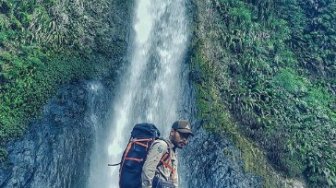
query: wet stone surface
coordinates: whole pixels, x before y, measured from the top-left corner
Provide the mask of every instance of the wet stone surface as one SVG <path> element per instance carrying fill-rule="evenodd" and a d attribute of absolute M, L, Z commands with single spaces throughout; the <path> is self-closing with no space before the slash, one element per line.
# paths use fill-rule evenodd
<path fill-rule="evenodd" d="M 55 187 L 83 187 L 87 178 L 90 154 L 94 139 L 94 126 L 92 121 L 88 112 L 98 108 L 97 105 L 104 105 L 102 93 L 97 92 L 93 93 L 88 87 L 87 83 L 78 83 L 76 84 L 63 87 L 58 93 L 44 108 L 42 118 L 33 122 L 23 137 L 8 143 L 8 147 L 9 159 L 6 167 L 0 168 L 0 187 L 23 187 L 27 188 L 32 187 L 36 188 Z M 93 103 L 88 102 L 91 100 L 97 100 Z"/>

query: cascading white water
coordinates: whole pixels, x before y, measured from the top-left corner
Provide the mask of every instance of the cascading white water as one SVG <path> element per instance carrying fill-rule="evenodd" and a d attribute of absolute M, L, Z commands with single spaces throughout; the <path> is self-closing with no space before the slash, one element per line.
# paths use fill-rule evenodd
<path fill-rule="evenodd" d="M 185 13 L 185 0 L 136 0 L 135 15 L 133 27 L 135 36 L 134 37 L 132 51 L 130 55 L 131 63 L 129 68 L 121 82 L 121 85 L 118 91 L 118 96 L 113 103 L 113 113 L 110 126 L 111 131 L 105 135 L 107 138 L 101 138 L 97 139 L 96 150 L 91 162 L 91 168 L 88 187 L 114 188 L 118 187 L 118 167 L 107 167 L 107 163 L 116 163 L 120 161 L 122 153 L 128 141 L 132 128 L 135 123 L 147 122 L 154 123 L 160 130 L 163 136 L 167 136 L 171 125 L 179 116 L 178 111 L 178 106 L 180 105 L 181 85 L 181 66 L 188 39 L 187 24 Z"/>

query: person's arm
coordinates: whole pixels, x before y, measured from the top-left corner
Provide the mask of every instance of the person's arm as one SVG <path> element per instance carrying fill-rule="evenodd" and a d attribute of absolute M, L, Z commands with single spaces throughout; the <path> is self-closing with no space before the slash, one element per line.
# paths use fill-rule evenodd
<path fill-rule="evenodd" d="M 155 143 L 151 146 L 147 155 L 147 158 L 145 162 L 143 167 L 141 176 L 142 182 L 142 188 L 152 188 L 152 182 L 155 175 L 155 172 L 158 165 L 162 157 L 167 151 L 168 146 L 167 145 L 164 141 L 158 140 L 160 141 L 153 142 Z"/>

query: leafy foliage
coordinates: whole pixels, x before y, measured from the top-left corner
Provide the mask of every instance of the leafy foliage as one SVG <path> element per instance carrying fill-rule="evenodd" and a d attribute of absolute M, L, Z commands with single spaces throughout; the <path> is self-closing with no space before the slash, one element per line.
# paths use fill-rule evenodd
<path fill-rule="evenodd" d="M 195 44 L 195 49 L 192 55 L 192 62 L 191 67 L 195 70 L 200 70 L 200 74 L 201 80 L 197 80 L 196 87 L 198 92 L 196 96 L 198 103 L 197 105 L 198 109 L 198 118 L 206 120 L 206 124 L 205 128 L 209 131 L 212 131 L 217 133 L 221 133 L 225 132 L 225 135 L 233 140 L 235 144 L 241 151 L 242 157 L 236 160 L 244 160 L 244 170 L 255 174 L 264 178 L 264 187 L 280 187 L 283 183 L 278 178 L 263 155 L 263 152 L 247 138 L 241 135 L 238 128 L 232 118 L 231 114 L 229 114 L 226 106 L 220 102 L 221 98 L 220 90 L 221 86 L 221 80 L 216 76 L 218 72 L 217 71 L 206 57 L 203 44 L 199 40 L 198 44 Z M 227 156 L 230 157 L 229 151 L 225 151 Z"/>
<path fill-rule="evenodd" d="M 200 70 L 205 74 L 213 69 L 211 78 L 203 78 L 204 84 L 221 81 L 215 86 L 220 92 L 221 103 L 225 104 L 233 117 L 241 124 L 240 130 L 254 140 L 265 150 L 270 161 L 280 170 L 291 176 L 296 177 L 304 176 L 312 186 L 318 185 L 323 187 L 336 185 L 336 151 L 335 134 L 336 130 L 335 61 L 335 20 L 336 2 L 331 0 L 315 1 L 291 1 L 283 0 L 279 1 L 239 0 L 215 0 L 220 17 L 218 25 L 213 28 L 215 35 L 210 40 L 215 41 L 220 40 L 220 54 L 218 59 L 208 56 L 210 66 L 205 70 Z M 200 108 L 204 107 L 202 100 L 198 99 Z M 208 95 L 206 91 L 199 91 L 202 96 Z"/>
<path fill-rule="evenodd" d="M 3 148 L 4 144 L 9 140 L 21 135 L 27 127 L 29 121 L 39 116 L 41 108 L 56 91 L 58 87 L 62 84 L 78 80 L 103 76 L 111 76 L 112 72 L 108 70 L 115 69 L 117 65 L 111 63 L 111 56 L 118 58 L 122 55 L 120 51 L 125 48 L 121 36 L 115 36 L 119 37 L 118 46 L 110 49 L 106 44 L 112 45 L 111 39 L 105 41 L 105 38 L 112 38 L 107 33 L 112 34 L 110 24 L 105 19 L 111 19 L 110 15 L 106 13 L 109 8 L 106 2 L 97 3 L 93 5 L 89 2 L 83 1 L 83 6 L 87 6 L 90 8 L 85 12 L 80 12 L 86 16 L 73 16 L 72 14 L 77 14 L 79 10 L 76 6 L 61 6 L 61 3 L 80 3 L 79 1 L 73 2 L 61 2 L 53 0 L 33 1 L 0 0 L 0 163 L 4 161 L 7 153 Z M 69 18 L 68 14 L 74 17 Z M 120 7 L 128 5 L 122 4 Z M 81 33 L 76 31 L 81 29 Z M 70 18 L 71 24 L 68 23 Z M 92 17 L 100 17 L 95 19 Z M 90 23 L 94 20 L 94 24 Z M 99 30 L 99 35 L 96 36 Z M 89 38 L 95 35 L 94 38 Z"/>

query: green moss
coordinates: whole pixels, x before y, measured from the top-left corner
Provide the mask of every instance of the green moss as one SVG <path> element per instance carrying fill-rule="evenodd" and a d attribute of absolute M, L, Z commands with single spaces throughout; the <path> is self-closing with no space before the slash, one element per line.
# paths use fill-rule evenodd
<path fill-rule="evenodd" d="M 213 76 L 211 72 L 212 68 L 209 65 L 209 61 L 206 60 L 200 44 L 197 48 L 195 55 L 193 59 L 195 59 L 193 67 L 200 67 L 202 70 L 203 78 L 207 79 L 202 81 L 203 84 L 197 84 L 197 100 L 198 118 L 203 119 L 207 122 L 205 126 L 208 131 L 216 132 L 220 131 L 220 132 L 224 131 L 240 150 L 242 155 L 242 159 L 240 159 L 244 161 L 244 168 L 246 172 L 251 172 L 259 176 L 263 177 L 264 181 L 264 187 L 281 187 L 282 183 L 280 181 L 272 168 L 268 163 L 266 158 L 264 157 L 264 153 L 256 146 L 251 143 L 254 143 L 242 135 L 232 118 L 228 110 L 222 103 L 220 96 L 221 95 L 215 83 L 211 78 Z M 228 153 L 224 151 L 225 155 L 230 155 Z"/>
<path fill-rule="evenodd" d="M 304 178 L 310 186 L 334 187 L 336 157 L 336 153 L 334 141 L 336 120 L 335 113 L 335 57 L 330 50 L 336 48 L 335 33 L 335 25 L 330 24 L 331 18 L 335 18 L 336 3 L 328 0 L 316 2 L 310 2 L 299 0 L 290 1 L 286 0 L 276 1 L 246 1 L 218 0 L 213 8 L 214 12 L 213 22 L 199 23 L 210 30 L 201 40 L 207 44 L 207 48 L 199 44 L 194 58 L 197 63 L 194 68 L 201 71 L 203 81 L 197 85 L 199 93 L 198 100 L 201 118 L 210 119 L 208 127 L 212 130 L 224 130 L 228 134 L 235 135 L 233 139 L 242 148 L 250 141 L 256 143 L 263 151 L 268 161 L 281 173 L 294 178 Z M 253 152 L 247 146 L 244 160 L 250 161 Z M 248 141 L 242 141 L 245 136 Z"/>
<path fill-rule="evenodd" d="M 252 18 L 251 14 L 253 13 L 247 7 L 243 6 L 237 6 L 239 7 L 234 7 L 230 9 L 228 13 L 230 17 L 231 17 L 237 20 L 236 22 L 240 23 L 244 23 L 245 26 L 246 24 L 246 27 L 250 27 Z"/>
<path fill-rule="evenodd" d="M 104 2 L 98 3 L 91 6 L 89 2 L 84 2 L 91 7 L 84 14 L 92 20 L 84 20 L 80 17 L 71 17 L 72 23 L 64 23 L 63 16 L 61 20 L 59 15 L 68 16 L 77 7 L 72 7 L 54 6 L 60 2 L 53 0 L 47 0 L 42 2 L 32 1 L 23 1 L 9 0 L 7 1 L 0 1 L 0 116 L 0 149 L 4 146 L 6 142 L 23 134 L 27 127 L 29 121 L 39 116 L 41 112 L 42 107 L 61 85 L 79 80 L 97 78 L 111 76 L 111 70 L 115 70 L 120 65 L 111 63 L 111 56 L 117 59 L 121 55 L 120 51 L 126 48 L 124 43 L 120 40 L 123 36 L 118 36 L 118 46 L 111 49 L 107 49 L 103 52 L 95 48 L 95 45 L 101 46 L 111 43 L 102 39 L 110 38 L 116 32 L 111 32 L 112 27 L 108 21 L 112 18 L 104 11 L 99 15 L 91 9 L 98 9 L 104 6 L 104 10 L 109 8 Z M 5 156 L 0 153 L 0 161 L 4 160 Z M 84 22 L 94 22 L 94 24 L 80 24 Z M 92 38 L 93 33 L 98 33 L 100 34 Z M 89 44 L 85 43 L 84 39 L 88 38 Z M 98 31 L 104 30 L 103 34 Z M 99 41 L 99 45 L 94 42 Z M 0 151 L 6 151 L 2 149 Z"/>
<path fill-rule="evenodd" d="M 334 101 L 334 97 L 329 93 L 322 87 L 312 87 L 314 88 L 310 88 L 310 89 L 308 92 L 306 98 L 305 96 L 305 100 L 308 104 L 309 105 L 313 107 L 323 106 L 327 106 L 332 104 Z"/>
<path fill-rule="evenodd" d="M 9 140 L 21 135 L 27 127 L 27 122 L 32 119 L 39 116 L 41 112 L 41 107 L 46 104 L 47 100 L 56 93 L 57 88 L 62 84 L 68 83 L 76 80 L 89 79 L 99 76 L 101 71 L 99 66 L 95 65 L 100 64 L 109 70 L 108 63 L 108 59 L 100 59 L 102 62 L 97 63 L 95 59 L 83 59 L 73 51 L 71 55 L 66 52 L 63 53 L 63 57 L 59 57 L 58 55 L 48 56 L 38 49 L 32 48 L 26 51 L 27 55 L 19 56 L 13 55 L 9 56 L 5 52 L 1 57 L 8 62 L 2 61 L 3 68 L 1 74 L 7 83 L 1 86 L 0 99 L 0 148 Z M 4 160 L 4 156 L 0 156 L 0 161 Z M 102 61 L 107 63 L 103 65 Z"/>
<path fill-rule="evenodd" d="M 310 83 L 307 79 L 296 74 L 293 69 L 287 68 L 280 70 L 278 74 L 274 76 L 274 85 L 278 85 L 282 88 L 291 93 L 305 93 L 308 91 L 308 87 L 310 87 Z"/>

